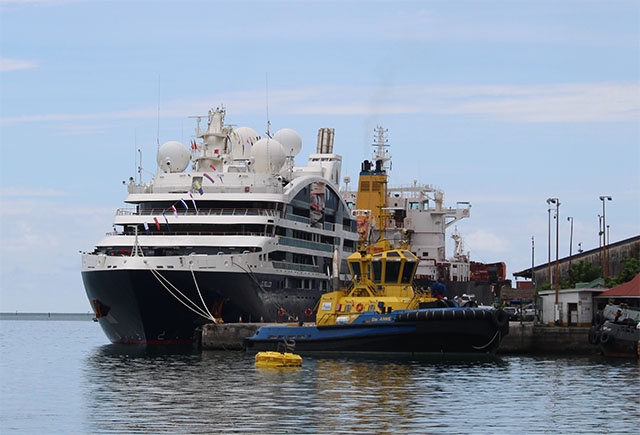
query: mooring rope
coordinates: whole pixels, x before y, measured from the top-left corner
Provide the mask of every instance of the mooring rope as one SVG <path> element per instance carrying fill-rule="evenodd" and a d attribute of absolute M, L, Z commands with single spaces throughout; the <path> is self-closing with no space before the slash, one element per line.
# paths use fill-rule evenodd
<path fill-rule="evenodd" d="M 478 347 L 474 346 L 472 346 L 473 348 L 477 350 L 481 350 L 491 345 L 496 338 L 500 333 L 500 330 L 497 330 L 495 335 L 493 337 L 486 345 Z"/>
<path fill-rule="evenodd" d="M 200 290 L 197 282 L 195 276 L 193 269 L 190 264 L 190 269 L 195 286 L 201 301 L 209 317 L 213 322 L 213 323 L 217 323 L 217 322 L 214 317 L 210 312 L 204 300 Z"/>
<path fill-rule="evenodd" d="M 266 291 L 250 269 L 250 265 L 247 265 L 248 269 L 243 268 L 240 264 L 236 263 L 233 259 L 231 260 L 232 264 L 236 266 L 250 277 L 256 284 L 260 290 L 266 293 Z"/>
<path fill-rule="evenodd" d="M 211 315 L 207 316 L 207 313 L 204 311 L 196 304 L 192 301 L 171 283 L 167 278 L 163 276 L 156 270 L 155 270 L 149 266 L 149 269 L 152 274 L 169 293 L 183 305 L 188 309 L 198 315 L 208 320 L 216 321 Z M 192 304 L 194 308 L 188 305 L 164 284 L 163 280 L 173 288 L 177 292 L 187 301 Z"/>

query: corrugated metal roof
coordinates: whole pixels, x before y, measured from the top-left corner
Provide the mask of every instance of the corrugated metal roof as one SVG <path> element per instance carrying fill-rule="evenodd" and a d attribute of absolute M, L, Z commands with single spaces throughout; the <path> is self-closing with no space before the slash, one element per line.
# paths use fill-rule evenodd
<path fill-rule="evenodd" d="M 604 287 L 604 279 L 600 277 L 590 282 L 584 283 L 577 283 L 574 288 L 591 288 Z"/>
<path fill-rule="evenodd" d="M 640 274 L 638 274 L 630 281 L 605 291 L 599 295 L 599 297 L 610 298 L 640 298 Z"/>

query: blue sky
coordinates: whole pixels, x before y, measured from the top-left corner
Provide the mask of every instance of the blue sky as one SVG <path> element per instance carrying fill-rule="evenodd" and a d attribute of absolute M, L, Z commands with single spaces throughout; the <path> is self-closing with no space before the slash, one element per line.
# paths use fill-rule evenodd
<path fill-rule="evenodd" d="M 535 264 L 547 261 L 547 197 L 560 197 L 560 255 L 569 255 L 569 225 L 565 217 L 574 216 L 574 253 L 580 241 L 584 250 L 598 247 L 598 214 L 603 213 L 599 195 L 612 195 L 606 211 L 612 242 L 640 234 L 640 3 L 636 1 L 580 1 L 288 2 L 4 1 L 0 0 L 0 241 L 0 311 L 89 311 L 81 280 L 79 250 L 89 250 L 110 229 L 115 209 L 121 206 L 127 192 L 121 182 L 133 174 L 135 147 L 143 149 L 143 167 L 155 173 L 158 100 L 160 107 L 159 141 L 190 141 L 195 123 L 187 116 L 203 114 L 222 103 L 227 107 L 227 122 L 266 131 L 266 80 L 268 75 L 269 113 L 273 129 L 292 127 L 303 136 L 303 149 L 297 160 L 302 165 L 314 150 L 318 127 L 336 128 L 335 150 L 344 157 L 343 174 L 356 178 L 360 161 L 370 156 L 374 126 L 388 127 L 393 158 L 392 185 L 420 182 L 437 186 L 445 191 L 445 202 L 471 201 L 471 217 L 457 224 L 474 261 L 506 261 L 509 274 L 531 265 L 531 236 L 536 238 Z"/>

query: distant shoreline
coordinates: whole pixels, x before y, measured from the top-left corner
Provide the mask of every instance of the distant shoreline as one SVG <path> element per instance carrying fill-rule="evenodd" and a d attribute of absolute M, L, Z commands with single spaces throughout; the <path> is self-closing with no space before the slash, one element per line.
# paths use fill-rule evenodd
<path fill-rule="evenodd" d="M 91 321 L 95 316 L 93 313 L 37 313 L 15 312 L 10 313 L 4 312 L 0 314 L 0 320 L 52 320 L 69 321 L 69 320 L 76 321 Z"/>

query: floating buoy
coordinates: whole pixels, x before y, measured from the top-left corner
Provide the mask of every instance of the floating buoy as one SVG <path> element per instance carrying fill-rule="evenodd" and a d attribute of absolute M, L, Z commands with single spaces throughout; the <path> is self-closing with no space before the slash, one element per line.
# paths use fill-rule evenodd
<path fill-rule="evenodd" d="M 269 368 L 280 367 L 299 367 L 302 363 L 302 359 L 300 355 L 289 353 L 284 353 L 268 351 L 256 353 L 255 362 L 256 367 L 265 367 Z"/>

